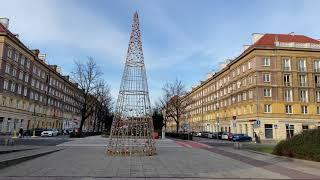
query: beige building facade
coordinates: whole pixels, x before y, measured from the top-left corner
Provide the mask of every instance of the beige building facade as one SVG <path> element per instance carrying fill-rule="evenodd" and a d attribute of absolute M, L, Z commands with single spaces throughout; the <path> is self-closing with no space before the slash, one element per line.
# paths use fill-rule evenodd
<path fill-rule="evenodd" d="M 44 55 L 40 54 L 39 50 L 29 50 L 17 37 L 9 31 L 6 23 L 0 23 L 0 134 L 8 134 L 18 130 L 22 126 L 24 130 L 36 128 L 55 128 L 62 129 L 66 126 L 73 123 L 78 123 L 80 119 L 81 98 L 80 94 L 81 92 L 76 84 L 70 81 L 69 77 L 61 75 L 57 66 L 47 64 L 44 59 Z"/>
<path fill-rule="evenodd" d="M 225 67 L 210 76 L 192 89 L 186 96 L 191 103 L 188 107 L 184 122 L 190 125 L 194 131 L 206 131 L 215 132 L 220 131 L 236 133 L 244 133 L 254 137 L 255 133 L 263 140 L 279 140 L 288 138 L 304 130 L 315 128 L 320 128 L 320 41 L 302 35 L 286 34 L 253 34 L 252 41 L 252 45 L 246 46 L 244 52 L 235 59 L 228 62 Z"/>

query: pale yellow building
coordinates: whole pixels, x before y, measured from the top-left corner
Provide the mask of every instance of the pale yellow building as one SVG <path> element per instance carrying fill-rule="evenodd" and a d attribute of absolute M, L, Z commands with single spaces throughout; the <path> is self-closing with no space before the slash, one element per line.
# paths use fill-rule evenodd
<path fill-rule="evenodd" d="M 224 68 L 213 74 L 192 89 L 186 96 L 192 102 L 188 108 L 185 118 L 185 122 L 190 124 L 194 131 L 212 131 L 210 132 L 222 131 L 236 133 L 245 133 L 253 137 L 255 132 L 262 140 L 277 140 L 284 139 L 300 132 L 303 130 L 320 127 L 320 41 L 302 35 L 286 34 L 252 34 L 252 45 L 244 46 L 244 52 L 236 58 L 228 62 Z"/>
<path fill-rule="evenodd" d="M 8 30 L 8 19 L 0 19 L 0 134 L 8 134 L 18 130 L 21 126 L 24 130 L 36 128 L 57 128 L 61 129 L 65 126 L 75 122 L 79 123 L 80 118 L 81 98 L 81 91 L 76 84 L 70 81 L 69 76 L 65 76 L 61 75 L 57 66 L 47 64 L 44 60 L 44 55 L 37 50 L 31 50 L 19 40 L 19 38 Z"/>

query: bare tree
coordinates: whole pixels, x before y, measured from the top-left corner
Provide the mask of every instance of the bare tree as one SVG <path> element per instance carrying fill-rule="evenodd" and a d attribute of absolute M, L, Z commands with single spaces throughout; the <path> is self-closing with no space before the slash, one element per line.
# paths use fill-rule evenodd
<path fill-rule="evenodd" d="M 186 94 L 185 85 L 179 80 L 175 80 L 174 82 L 170 83 L 166 83 L 163 88 L 164 95 L 163 96 L 163 110 L 165 114 L 164 118 L 166 122 L 167 121 L 171 118 L 175 121 L 176 125 L 176 132 L 180 131 L 179 130 L 180 123 L 187 107 L 189 103 L 187 101 L 183 100 L 184 95 Z"/>
<path fill-rule="evenodd" d="M 99 83 L 101 79 L 102 73 L 99 68 L 95 61 L 92 57 L 88 57 L 87 61 L 83 62 L 84 61 L 75 61 L 75 65 L 74 69 L 72 73 L 72 78 L 78 83 L 79 87 L 82 91 L 81 96 L 81 106 L 82 104 L 81 113 L 81 119 L 80 123 L 79 132 L 81 134 L 83 126 L 86 120 L 90 116 L 94 113 L 96 107 L 95 105 L 97 101 L 97 100 L 94 95 L 96 94 L 97 90 L 98 87 L 99 89 Z"/>
<path fill-rule="evenodd" d="M 110 87 L 109 87 L 104 80 L 101 80 L 98 85 L 96 93 L 96 95 L 98 102 L 96 105 L 96 113 L 95 118 L 93 129 L 94 132 L 97 127 L 97 131 L 100 132 L 105 125 L 109 123 L 108 122 L 108 121 L 112 121 L 112 118 L 109 116 L 112 116 L 112 99 L 110 91 Z M 110 125 L 112 123 L 110 122 L 109 122 Z"/>

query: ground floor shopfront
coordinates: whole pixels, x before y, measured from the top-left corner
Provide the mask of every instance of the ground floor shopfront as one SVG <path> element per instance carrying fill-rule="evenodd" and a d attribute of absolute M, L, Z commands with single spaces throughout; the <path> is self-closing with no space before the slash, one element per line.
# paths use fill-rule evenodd
<path fill-rule="evenodd" d="M 28 130 L 36 128 L 50 128 L 63 129 L 64 127 L 64 122 L 74 122 L 74 118 L 71 119 L 59 117 L 51 117 L 47 116 L 44 114 L 37 114 L 26 111 L 12 109 L 8 110 L 4 108 L 0 108 L 0 134 L 12 134 L 15 130 L 16 132 L 21 128 L 25 129 L 23 130 Z M 77 119 L 79 119 L 78 116 Z"/>
<path fill-rule="evenodd" d="M 258 118 L 242 119 L 218 121 L 214 120 L 210 121 L 195 123 L 190 123 L 190 130 L 200 132 L 198 131 L 216 132 L 220 131 L 224 132 L 239 133 L 247 134 L 252 137 L 255 137 L 255 133 L 261 140 L 268 141 L 268 140 L 272 141 L 276 141 L 286 139 L 291 137 L 296 134 L 300 133 L 305 130 L 311 129 L 320 128 L 320 119 L 306 119 L 272 118 L 262 118 L 260 117 Z M 169 130 L 173 130 L 172 126 Z M 189 123 L 188 121 L 183 123 Z"/>

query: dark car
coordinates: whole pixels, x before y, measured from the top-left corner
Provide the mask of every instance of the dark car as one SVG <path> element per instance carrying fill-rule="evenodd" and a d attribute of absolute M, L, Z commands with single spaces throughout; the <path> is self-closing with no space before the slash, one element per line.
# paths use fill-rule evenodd
<path fill-rule="evenodd" d="M 32 131 L 30 130 L 26 130 L 23 132 L 23 136 L 32 136 Z"/>
<path fill-rule="evenodd" d="M 216 134 L 216 138 L 214 139 L 222 139 L 222 134 L 225 132 L 217 132 Z"/>
<path fill-rule="evenodd" d="M 208 138 L 209 132 L 201 132 L 201 137 L 206 138 Z"/>
<path fill-rule="evenodd" d="M 236 141 L 252 141 L 252 137 L 249 136 L 245 134 L 234 134 L 233 137 L 233 139 L 231 140 Z"/>
<path fill-rule="evenodd" d="M 36 128 L 35 130 L 34 128 L 35 134 L 35 136 L 41 136 L 41 133 L 46 129 L 40 128 Z M 33 131 L 32 132 L 33 134 Z"/>

